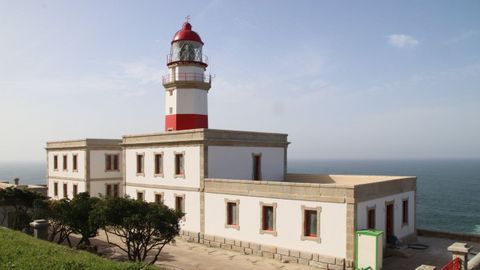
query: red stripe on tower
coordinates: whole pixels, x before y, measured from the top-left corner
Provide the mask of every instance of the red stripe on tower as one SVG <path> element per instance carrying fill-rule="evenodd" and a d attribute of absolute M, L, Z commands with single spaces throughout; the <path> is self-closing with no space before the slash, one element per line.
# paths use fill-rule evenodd
<path fill-rule="evenodd" d="M 165 130 L 168 131 L 182 130 L 189 129 L 208 128 L 208 115 L 188 114 L 177 114 L 173 115 L 167 115 L 165 118 Z"/>

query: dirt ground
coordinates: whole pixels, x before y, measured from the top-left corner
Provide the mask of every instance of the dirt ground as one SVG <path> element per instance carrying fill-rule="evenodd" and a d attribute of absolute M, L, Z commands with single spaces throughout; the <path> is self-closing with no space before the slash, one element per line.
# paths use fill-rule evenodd
<path fill-rule="evenodd" d="M 296 264 L 283 263 L 275 260 L 249 255 L 245 255 L 232 251 L 208 247 L 197 243 L 191 243 L 181 239 L 178 239 L 175 244 L 167 245 L 163 250 L 156 265 L 172 270 L 241 270 L 245 269 L 254 270 L 312 270 L 317 268 Z M 383 270 L 411 270 L 423 264 L 433 265 L 439 267 L 448 263 L 451 258 L 451 254 L 447 251 L 447 247 L 457 241 L 443 238 L 423 237 L 418 237 L 418 242 L 430 246 L 424 250 L 416 250 L 405 248 L 400 250 L 399 254 L 392 256 L 385 257 L 383 261 Z M 92 240 L 92 244 L 98 246 L 98 251 L 106 257 L 121 260 L 126 260 L 126 254 L 117 248 L 110 247 L 106 241 L 105 235 L 102 231 L 99 236 Z M 467 243 L 473 248 L 471 253 L 476 253 L 480 251 L 480 243 Z"/>

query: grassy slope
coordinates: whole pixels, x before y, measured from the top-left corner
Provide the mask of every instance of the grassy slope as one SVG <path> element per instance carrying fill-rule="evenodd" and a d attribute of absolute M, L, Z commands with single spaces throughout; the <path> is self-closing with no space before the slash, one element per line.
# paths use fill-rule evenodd
<path fill-rule="evenodd" d="M 137 264 L 113 261 L 96 256 L 87 252 L 75 250 L 45 241 L 35 239 L 25 234 L 0 227 L 0 269 L 73 269 L 71 270 L 81 269 L 159 269 L 155 267 L 141 268 L 141 265 Z"/>

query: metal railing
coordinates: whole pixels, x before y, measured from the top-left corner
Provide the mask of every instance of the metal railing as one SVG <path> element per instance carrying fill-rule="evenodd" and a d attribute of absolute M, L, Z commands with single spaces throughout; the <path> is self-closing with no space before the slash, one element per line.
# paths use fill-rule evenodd
<path fill-rule="evenodd" d="M 211 80 L 212 76 L 210 75 L 205 75 L 198 73 L 175 73 L 177 74 L 167 75 L 162 77 L 163 84 L 170 83 L 178 81 L 180 82 L 183 81 L 193 81 L 207 83 L 211 83 Z"/>
<path fill-rule="evenodd" d="M 202 54 L 200 55 L 189 54 L 187 55 L 171 54 L 167 54 L 166 59 L 167 57 L 167 64 L 169 64 L 177 62 L 190 62 L 201 63 L 207 65 L 208 63 L 208 58 L 207 56 Z"/>

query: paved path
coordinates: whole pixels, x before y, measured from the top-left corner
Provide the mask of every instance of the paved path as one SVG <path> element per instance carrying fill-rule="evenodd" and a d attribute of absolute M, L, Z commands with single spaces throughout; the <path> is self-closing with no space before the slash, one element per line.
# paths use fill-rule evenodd
<path fill-rule="evenodd" d="M 425 244 L 430 247 L 425 250 L 419 250 L 407 249 L 403 251 L 409 256 L 406 258 L 396 256 L 392 256 L 384 258 L 384 270 L 411 270 L 423 264 L 431 265 L 435 266 L 439 269 L 451 260 L 451 253 L 447 251 L 448 246 L 449 246 L 455 242 L 463 242 L 442 238 L 426 237 L 418 236 L 418 243 Z M 476 243 L 468 242 L 469 246 L 473 247 L 472 251 L 476 252 L 480 251 L 480 243 Z"/>
<path fill-rule="evenodd" d="M 319 270 L 317 268 L 296 264 L 282 263 L 273 259 L 269 259 L 250 255 L 244 255 L 237 252 L 215 248 L 211 248 L 201 244 L 188 242 L 179 238 L 174 245 L 166 245 L 162 252 L 156 265 L 162 266 L 168 269 L 183 270 L 242 270 L 246 269 L 257 270 Z M 107 257 L 122 260 L 126 260 L 126 254 L 117 248 L 110 247 L 106 242 L 105 234 L 102 231 L 99 236 L 92 240 L 92 244 L 97 245 L 100 253 Z"/>
<path fill-rule="evenodd" d="M 215 248 L 211 248 L 201 244 L 191 243 L 181 239 L 178 239 L 175 244 L 165 246 L 156 264 L 162 266 L 168 269 L 179 270 L 241 270 L 245 269 L 254 270 L 318 270 L 317 268 L 296 264 L 282 263 L 278 261 L 271 259 L 249 255 L 245 255 L 232 251 Z M 418 242 L 430 246 L 425 250 L 420 250 L 406 249 L 402 251 L 409 256 L 407 257 L 391 256 L 384 258 L 384 270 L 412 270 L 422 264 L 434 265 L 439 269 L 451 259 L 451 254 L 447 251 L 447 247 L 453 243 L 458 241 L 442 238 L 424 237 L 418 237 Z M 96 238 L 92 239 L 92 244 L 98 246 L 99 252 L 106 257 L 121 260 L 126 260 L 126 256 L 124 252 L 116 248 L 109 246 L 107 242 L 103 230 Z M 473 243 L 469 242 L 468 244 L 473 247 L 473 252 L 480 252 L 480 243 Z M 76 243 L 77 239 L 73 239 L 72 243 Z M 115 241 L 119 241 L 118 237 Z"/>

